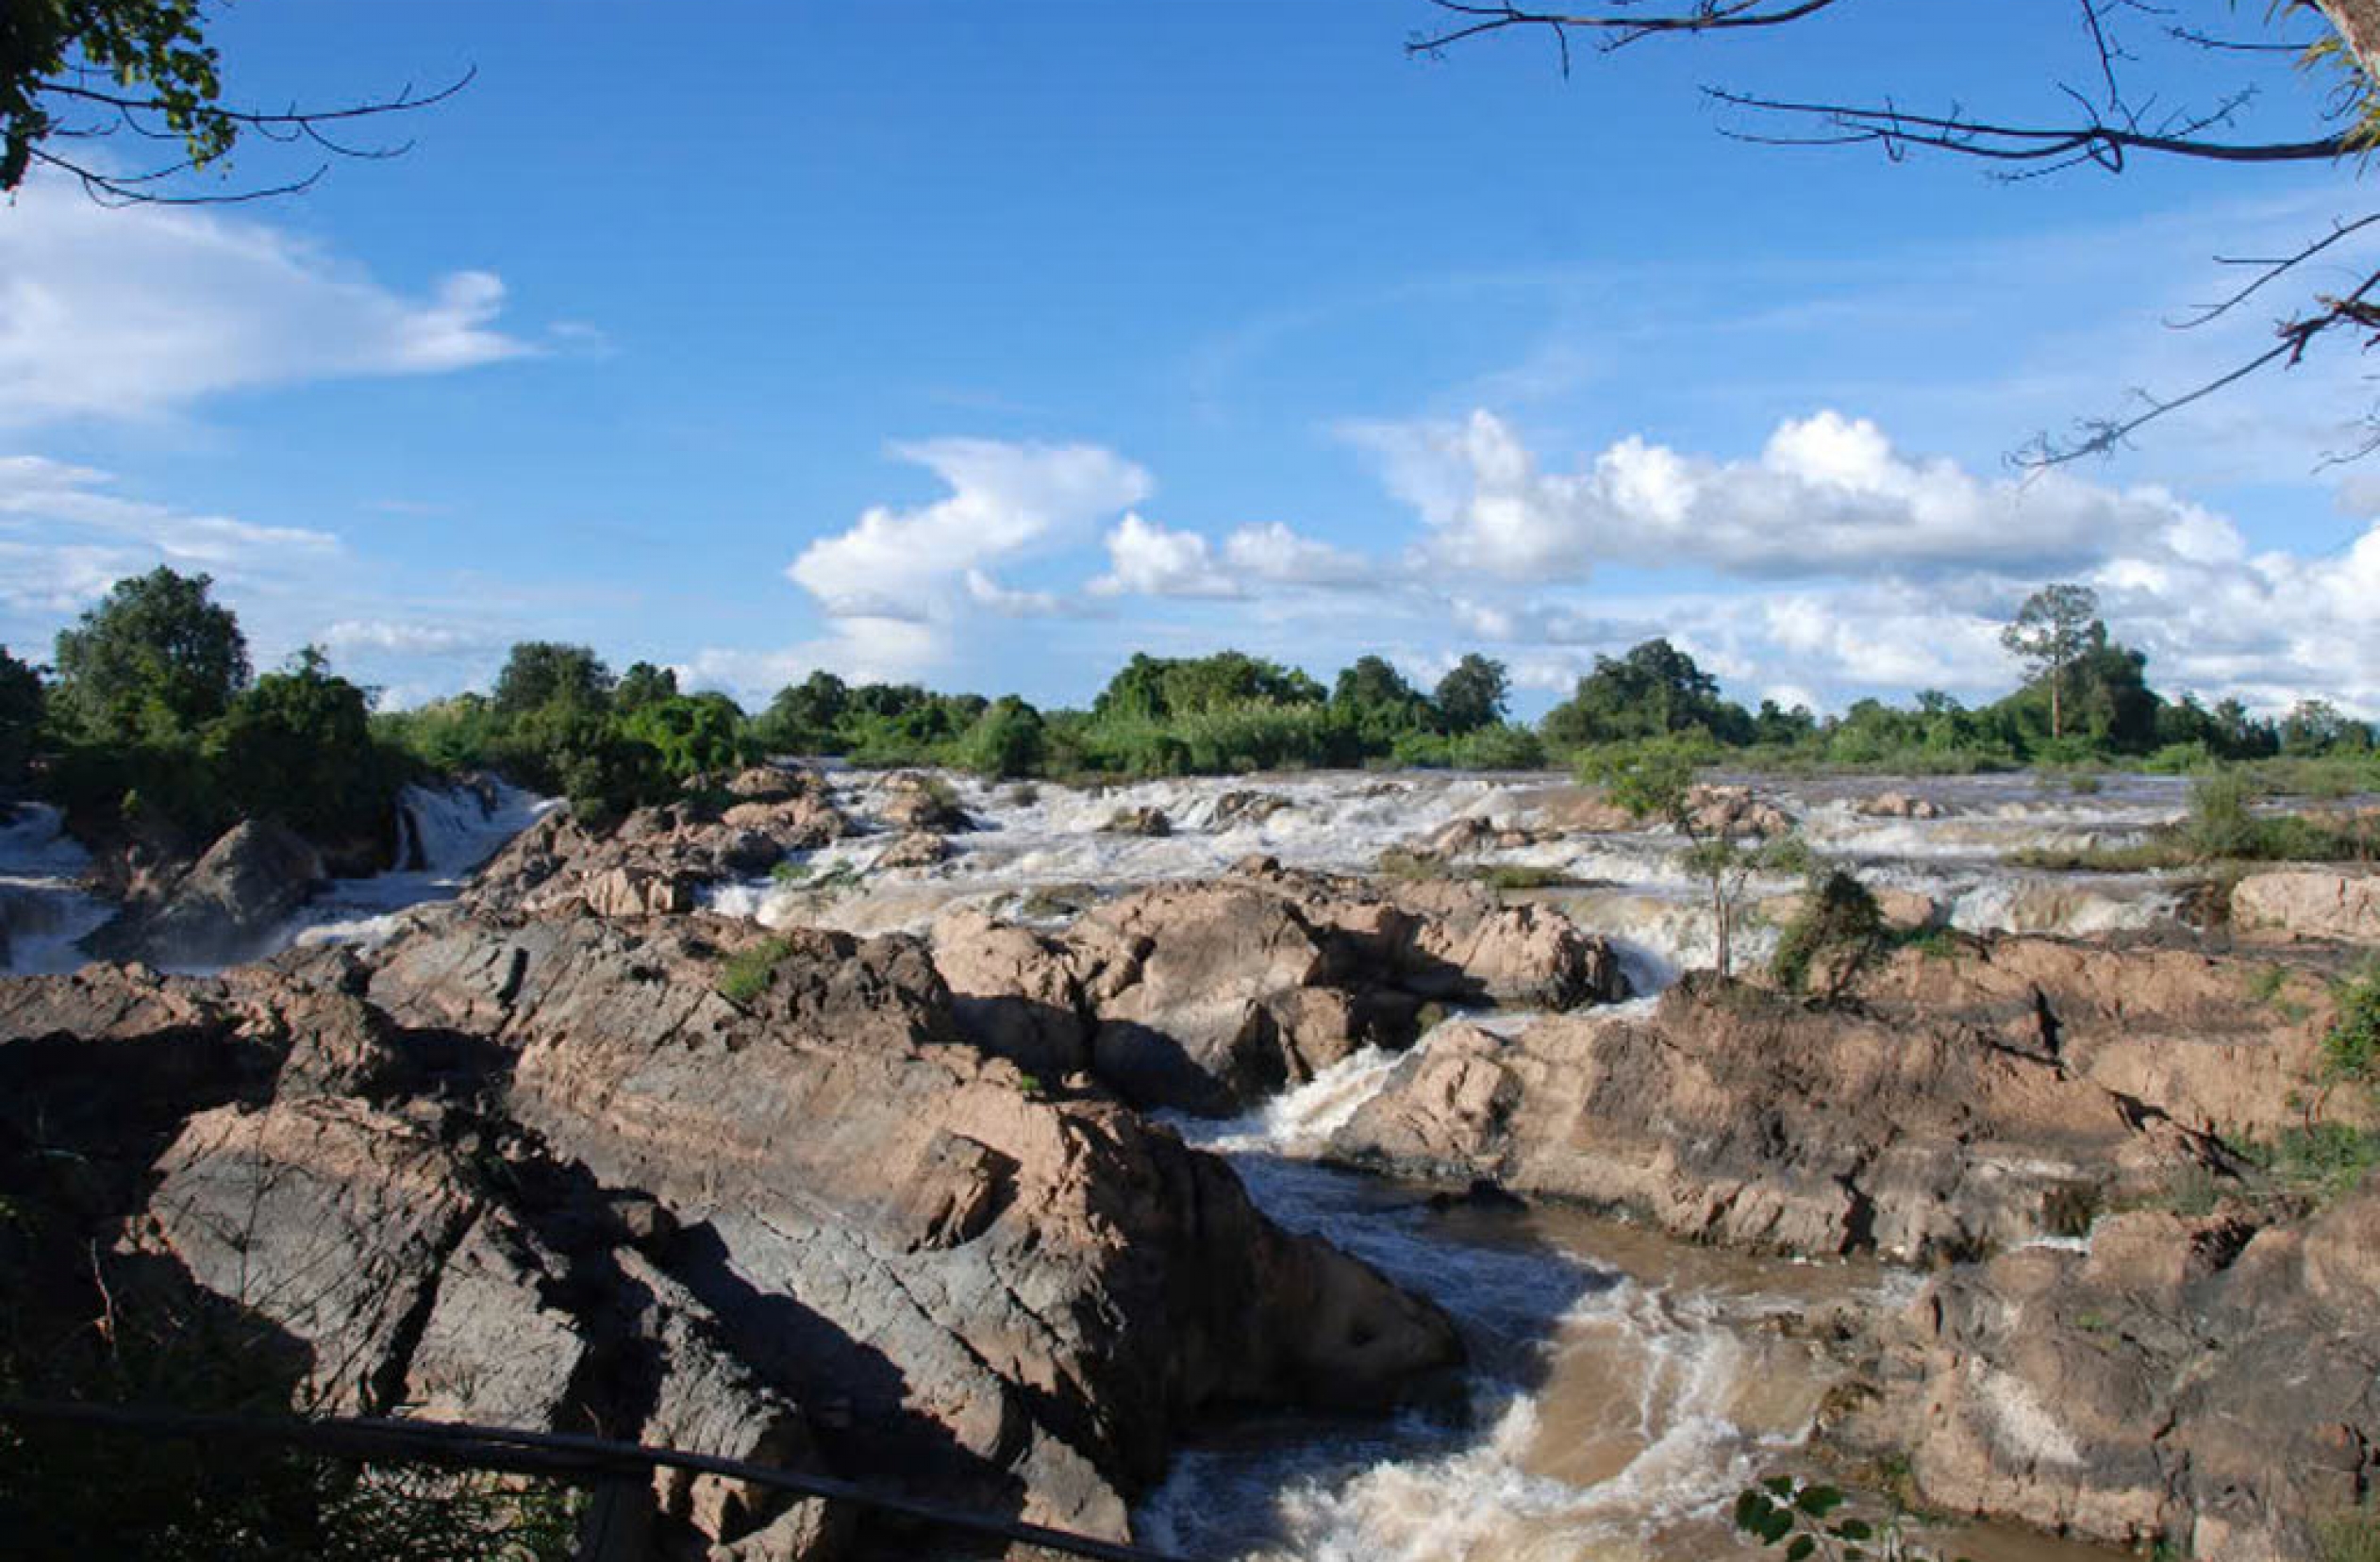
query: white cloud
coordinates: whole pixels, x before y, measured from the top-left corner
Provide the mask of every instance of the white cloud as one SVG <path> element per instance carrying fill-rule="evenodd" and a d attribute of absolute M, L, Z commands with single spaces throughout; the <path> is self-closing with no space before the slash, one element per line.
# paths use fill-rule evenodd
<path fill-rule="evenodd" d="M 0 426 L 65 419 L 156 416 L 225 390 L 337 377 L 444 373 L 519 356 L 534 349 L 495 326 L 506 297 L 501 279 L 487 271 L 458 271 L 421 299 L 398 293 L 287 230 L 246 217 L 159 208 L 104 209 L 58 181 L 30 181 L 0 224 Z"/>
<path fill-rule="evenodd" d="M 1366 585 L 1379 583 L 1388 572 L 1380 563 L 1325 543 L 1301 536 L 1283 523 L 1273 523 L 1236 529 L 1225 540 L 1223 557 L 1240 575 L 1276 584 L 1333 587 Z"/>
<path fill-rule="evenodd" d="M 826 637 L 774 651 L 707 647 L 674 669 L 688 688 L 724 689 L 756 709 L 788 684 L 800 681 L 822 668 L 854 682 L 904 682 L 922 678 L 949 654 L 945 640 L 934 626 L 907 621 L 860 617 L 836 620 Z"/>
<path fill-rule="evenodd" d="M 1217 568 L 1207 540 L 1197 533 L 1169 529 L 1130 512 L 1106 536 L 1109 571 L 1090 583 L 1088 590 L 1098 595 L 1130 594 L 1194 598 L 1233 598 L 1243 594 L 1237 581 Z"/>
<path fill-rule="evenodd" d="M 1021 590 L 1006 587 L 981 570 L 969 569 L 964 579 L 969 600 L 978 607 L 1002 617 L 1020 618 L 1080 616 L 1086 610 L 1082 606 L 1054 592 Z"/>
<path fill-rule="evenodd" d="M 957 628 L 972 615 L 1050 616 L 1073 610 L 1053 593 L 1015 590 L 1001 585 L 986 566 L 1086 541 L 1099 522 L 1148 497 L 1155 486 L 1145 470 L 1103 446 L 949 438 L 892 445 L 893 456 L 932 471 L 950 490 L 943 497 L 911 508 L 872 507 L 847 530 L 811 541 L 787 569 L 787 576 L 813 596 L 829 623 L 828 635 L 778 651 L 705 649 L 688 665 L 689 673 L 759 697 L 820 667 L 858 681 L 898 681 L 926 676 L 949 658 Z"/>
<path fill-rule="evenodd" d="M 115 580 L 164 564 L 188 573 L 206 572 L 230 583 L 276 579 L 341 557 L 340 539 L 326 532 L 254 524 L 230 517 L 190 513 L 114 492 L 108 473 L 28 455 L 0 457 L 0 608 L 50 620 L 75 611 L 95 601 Z"/>
<path fill-rule="evenodd" d="M 952 490 L 946 497 L 910 510 L 871 507 L 850 530 L 810 543 L 787 572 L 834 616 L 921 617 L 968 568 L 1027 552 L 1040 545 L 1071 541 L 1100 519 L 1144 500 L 1155 488 L 1144 470 L 1098 445 L 1020 444 L 984 440 L 947 439 L 892 446 L 895 457 L 932 469 Z"/>
<path fill-rule="evenodd" d="M 499 635 L 483 628 L 440 623 L 350 618 L 331 623 L 318 631 L 314 640 L 326 650 L 347 652 L 375 652 L 408 656 L 444 656 L 479 655 L 501 649 L 508 642 Z"/>
<path fill-rule="evenodd" d="M 1767 578 L 1906 575 L 1984 569 L 2039 576 L 2071 572 L 2122 552 L 2187 542 L 2205 517 L 2160 488 L 2105 489 L 2054 471 L 2026 479 L 1977 477 L 1949 460 L 1904 456 L 1873 423 L 1828 410 L 1780 424 L 1756 457 L 1725 460 L 1683 453 L 1632 435 L 1606 447 L 1575 473 L 1546 472 L 1511 426 L 1482 409 L 1456 424 L 1361 425 L 1346 432 L 1377 458 L 1390 490 L 1415 507 L 1432 529 L 1422 550 L 1431 565 L 1512 580 L 1587 579 L 1599 564 L 1698 565 L 1725 573 Z"/>

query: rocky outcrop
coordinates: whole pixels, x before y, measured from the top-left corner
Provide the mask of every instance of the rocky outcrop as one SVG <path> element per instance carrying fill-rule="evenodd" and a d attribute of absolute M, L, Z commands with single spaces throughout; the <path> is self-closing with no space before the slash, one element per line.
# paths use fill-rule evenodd
<path fill-rule="evenodd" d="M 1292 806 L 1291 799 L 1277 793 L 1240 789 L 1223 792 L 1216 799 L 1209 813 L 1208 827 L 1217 832 L 1260 825 L 1276 813 Z"/>
<path fill-rule="evenodd" d="M 1168 1428 L 1204 1406 L 1249 1399 L 1378 1407 L 1456 1351 L 1445 1321 L 1315 1240 L 1288 1238 L 1256 1213 L 1227 1170 L 1104 1099 L 1039 1100 L 1012 1066 L 962 1042 L 935 967 L 915 942 L 790 930 L 765 991 L 741 1007 L 709 990 L 718 955 L 698 926 L 650 926 L 637 936 L 591 922 L 543 922 L 506 933 L 462 922 L 400 946 L 372 977 L 371 999 L 407 1025 L 483 1028 L 515 1058 L 507 1105 L 517 1119 L 603 1183 L 650 1192 L 710 1255 L 719 1271 L 689 1282 L 765 1355 L 777 1329 L 845 1339 L 891 1364 L 898 1402 L 856 1361 L 800 1364 L 816 1394 L 865 1401 L 862 1421 L 918 1422 L 901 1454 L 958 1478 L 990 1465 L 1024 1486 L 1026 1516 L 1115 1534 L 1123 1523 L 1121 1492 L 1158 1472 Z"/>
<path fill-rule="evenodd" d="M 1933 800 L 1896 790 L 1889 790 L 1865 799 L 1855 806 L 1854 812 L 1863 818 L 1897 820 L 1930 821 L 1946 817 L 1949 810 Z"/>
<path fill-rule="evenodd" d="M 2380 945 L 2380 874 L 2328 869 L 2297 869 L 2252 873 L 2240 879 L 2232 890 L 2229 906 L 2231 925 L 2239 932 Z"/>
<path fill-rule="evenodd" d="M 1383 888 L 1357 880 L 1283 872 L 1262 860 L 1221 882 L 1154 886 L 1088 913 L 1061 935 L 1002 926 L 974 910 L 948 914 L 935 928 L 936 958 L 956 997 L 959 1020 L 979 1043 L 1039 1072 L 1087 1068 L 1136 1103 L 1225 1114 L 1306 1079 L 1364 1045 L 1403 1046 L 1412 1040 L 1421 1009 L 1429 1003 L 1490 1003 L 1559 1009 L 1617 997 L 1625 989 L 1610 947 L 1546 906 L 1505 906 L 1481 887 L 1445 883 Z"/>
<path fill-rule="evenodd" d="M 322 858 L 305 839 L 275 821 L 250 819 L 227 831 L 155 902 L 135 904 L 83 940 L 85 948 L 100 958 L 184 965 L 216 965 L 254 954 L 303 904 L 325 876 Z"/>
<path fill-rule="evenodd" d="M 1703 833 L 1777 838 L 1790 832 L 1797 824 L 1791 816 L 1744 785 L 1704 784 L 1693 787 L 1687 796 L 1687 807 L 1692 827 Z"/>
<path fill-rule="evenodd" d="M 1115 1537 L 1127 1533 L 1127 1496 L 1159 1476 L 1174 1428 L 1240 1403 L 1377 1410 L 1436 1388 L 1461 1350 L 1446 1319 L 1314 1238 L 1290 1237 L 1256 1211 L 1231 1170 L 1093 1090 L 1040 1085 L 962 1039 L 948 991 L 921 943 L 793 929 L 769 941 L 765 981 L 733 1002 L 716 989 L 725 954 L 757 930 L 704 917 L 492 919 L 438 906 L 372 954 L 321 949 L 201 981 L 108 968 L 0 986 L 0 1194 L 25 1166 L 62 1175 L 28 1144 L 77 1146 L 74 1165 L 110 1169 L 78 1210 L 123 1222 L 137 1255 L 240 1307 L 294 1350 L 311 1400 L 336 1408 L 568 1428 L 910 1485 L 939 1500 Z M 844 1526 L 833 1512 L 717 1481 L 657 1481 L 650 1520 L 721 1555 L 784 1561 L 832 1555 Z"/>
<path fill-rule="evenodd" d="M 1893 1345 L 1881 1377 L 1840 1431 L 1847 1441 L 1909 1452 L 1918 1491 L 1930 1506 L 2007 1516 L 2090 1539 L 2242 1562 L 2279 1562 L 2316 1555 L 2321 1523 L 2354 1512 L 2380 1475 L 2380 1344 L 2371 1328 L 2372 1300 L 2380 1294 L 2380 1188 L 2368 1187 L 2311 1220 L 2258 1228 L 2258 1218 L 2233 1211 L 2194 1218 L 2145 1210 L 2102 1220 L 2086 1249 L 2027 1248 L 1937 1276 L 1889 1331 Z"/>
<path fill-rule="evenodd" d="M 814 850 L 851 834 L 854 825 L 827 798 L 810 773 L 759 767 L 677 804 L 637 809 L 610 832 L 590 831 L 564 811 L 549 813 L 517 837 L 478 872 L 462 899 L 488 913 L 516 916 L 556 915 L 582 908 L 601 917 L 630 917 L 692 910 L 701 885 L 765 873 L 791 852 Z M 721 806 L 719 794 L 738 800 Z"/>
<path fill-rule="evenodd" d="M 1642 1019 L 1572 1018 L 1539 1022 L 1509 1041 L 1477 1027 L 1449 1026 L 1333 1139 L 1337 1155 L 1443 1180 L 1494 1179 L 1506 1187 L 1634 1210 L 1684 1236 L 1806 1252 L 1872 1251 L 1906 1260 L 1971 1255 L 2087 1223 L 2093 1211 L 2161 1191 L 2178 1172 L 2230 1164 L 2215 1135 L 2270 1135 L 2298 1119 L 2327 1021 L 2327 994 L 2318 976 L 2240 960 L 2007 939 L 1945 959 L 1908 951 L 1869 978 L 1849 1005 L 1809 1005 L 1740 985 L 1689 979 Z"/>
<path fill-rule="evenodd" d="M 880 784 L 881 800 L 875 805 L 877 818 L 885 827 L 903 832 L 957 833 L 974 829 L 974 820 L 964 811 L 947 782 L 913 771 L 892 773 Z"/>

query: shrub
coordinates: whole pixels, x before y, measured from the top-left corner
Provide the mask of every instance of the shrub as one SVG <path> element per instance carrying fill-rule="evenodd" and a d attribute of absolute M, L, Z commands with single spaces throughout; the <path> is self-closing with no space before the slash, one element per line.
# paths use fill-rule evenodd
<path fill-rule="evenodd" d="M 1828 982 L 1828 996 L 1835 996 L 1882 946 L 1883 918 L 1874 895 L 1854 875 L 1837 868 L 1813 876 L 1803 896 L 1801 906 L 1785 925 L 1772 961 L 1772 976 L 1788 991 L 1799 993 L 1806 990 L 1813 963 L 1822 956 L 1832 956 L 1834 967 Z"/>
<path fill-rule="evenodd" d="M 1455 739 L 1452 746 L 1455 764 L 1459 768 L 1476 770 L 1536 770 L 1544 768 L 1549 760 L 1544 742 L 1527 727 L 1501 722 L 1478 728 Z"/>
<path fill-rule="evenodd" d="M 749 1003 L 767 989 L 775 969 L 791 952 L 788 940 L 773 937 L 731 955 L 723 962 L 716 986 L 718 992 L 732 1003 L 741 1005 Z"/>
<path fill-rule="evenodd" d="M 2326 1084 L 2346 1083 L 2370 1088 L 2380 1085 L 2380 969 L 2368 969 L 2362 975 L 2337 989 L 2337 1018 L 2322 1045 L 2322 1073 Z"/>
<path fill-rule="evenodd" d="M 2204 858 L 2239 857 L 2254 855 L 2257 822 L 2249 807 L 2255 794 L 2243 773 L 2234 770 L 2221 770 L 2203 776 L 2191 786 L 2188 817 L 2183 828 L 2186 839 Z"/>

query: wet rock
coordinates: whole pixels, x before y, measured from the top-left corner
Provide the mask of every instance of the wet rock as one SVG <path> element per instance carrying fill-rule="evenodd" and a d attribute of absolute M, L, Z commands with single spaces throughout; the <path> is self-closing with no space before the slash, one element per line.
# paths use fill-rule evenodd
<path fill-rule="evenodd" d="M 889 828 L 904 832 L 960 833 L 974 828 L 974 821 L 964 812 L 948 782 L 916 773 L 896 773 L 882 784 L 884 795 L 876 809 L 879 820 Z"/>
<path fill-rule="evenodd" d="M 1946 817 L 1948 810 L 1932 800 L 1895 790 L 1883 792 L 1858 802 L 1854 810 L 1860 818 L 1929 821 Z"/>
<path fill-rule="evenodd" d="M 2380 1444 L 2380 1354 L 2369 1328 L 2380 1240 L 2380 1191 L 2369 1186 L 2312 1220 L 2258 1228 L 2256 1218 L 2222 1213 L 2199 1218 L 2145 1210 L 2103 1219 L 2085 1251 L 2028 1248 L 1933 1279 L 1890 1331 L 1894 1350 L 1878 1394 L 1842 1433 L 1848 1440 L 1908 1449 L 1919 1491 L 1931 1505 L 2001 1515 L 2115 1545 L 2170 1544 L 2186 1554 L 2267 1562 L 2314 1555 L 2322 1521 L 2353 1512 L 2371 1485 Z"/>
<path fill-rule="evenodd" d="M 276 822 L 250 820 L 225 832 L 156 904 L 128 909 L 84 939 L 84 947 L 101 958 L 208 966 L 236 959 L 260 947 L 301 906 L 325 875 L 320 856 L 305 839 Z"/>
<path fill-rule="evenodd" d="M 554 916 L 580 906 L 606 917 L 678 913 L 692 908 L 700 885 L 765 872 L 791 851 L 816 849 L 851 833 L 850 821 L 819 794 L 799 790 L 779 801 L 741 801 L 716 812 L 699 800 L 635 810 L 608 834 L 588 830 L 564 811 L 550 813 L 524 831 L 476 874 L 461 897 L 465 904 L 496 915 Z"/>
<path fill-rule="evenodd" d="M 1215 801 L 1210 817 L 1211 828 L 1219 832 L 1230 829 L 1260 825 L 1276 813 L 1292 806 L 1291 800 L 1279 794 L 1254 790 L 1236 789 L 1223 792 Z"/>
<path fill-rule="evenodd" d="M 1100 833 L 1154 838 L 1169 837 L 1173 832 L 1172 821 L 1162 809 L 1152 806 L 1143 806 L 1117 809 L 1099 827 Z"/>
<path fill-rule="evenodd" d="M 2231 890 L 2230 923 L 2241 932 L 2380 944 L 2380 873 L 2322 869 L 2303 869 L 2252 873 L 2242 878 Z"/>
<path fill-rule="evenodd" d="M 915 831 L 904 835 L 878 853 L 872 865 L 877 869 L 913 869 L 932 867 L 944 861 L 952 855 L 952 849 L 946 838 L 928 832 Z"/>
<path fill-rule="evenodd" d="M 1537 816 L 1542 827 L 1555 834 L 1612 834 L 1642 828 L 1644 823 L 1597 789 L 1572 787 L 1551 789 L 1538 798 Z"/>
<path fill-rule="evenodd" d="M 1687 797 L 1687 808 L 1693 829 L 1704 833 L 1774 839 L 1791 832 L 1797 823 L 1791 816 L 1747 787 L 1706 784 L 1693 787 Z"/>

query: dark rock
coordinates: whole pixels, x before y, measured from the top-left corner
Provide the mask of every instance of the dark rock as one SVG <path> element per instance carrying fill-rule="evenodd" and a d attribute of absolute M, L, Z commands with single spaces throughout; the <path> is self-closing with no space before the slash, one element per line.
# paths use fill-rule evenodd
<path fill-rule="evenodd" d="M 84 940 L 84 948 L 102 958 L 188 965 L 219 965 L 255 953 L 303 904 L 325 876 L 322 859 L 306 840 L 276 822 L 251 820 L 229 829 L 177 880 L 159 902 L 129 907 Z"/>

